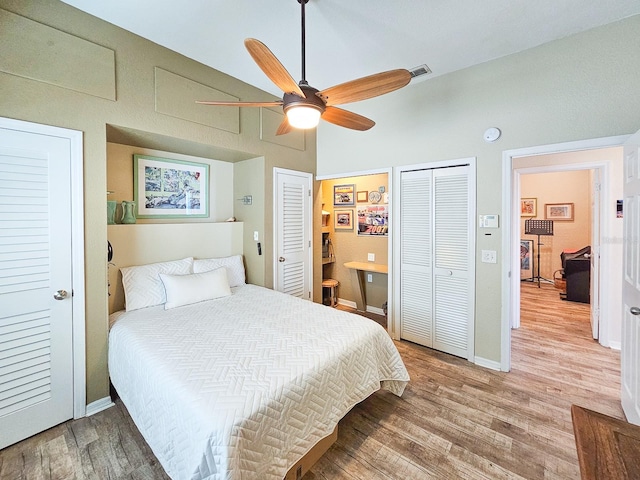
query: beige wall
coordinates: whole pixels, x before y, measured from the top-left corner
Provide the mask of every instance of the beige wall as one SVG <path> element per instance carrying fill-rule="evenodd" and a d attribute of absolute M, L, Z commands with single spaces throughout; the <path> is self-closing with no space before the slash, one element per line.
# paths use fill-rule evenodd
<path fill-rule="evenodd" d="M 537 198 L 537 217 L 521 217 L 521 238 L 534 241 L 534 275 L 537 275 L 538 236 L 525 234 L 525 220 L 530 219 L 545 220 L 545 205 L 555 203 L 574 203 L 574 221 L 554 221 L 554 236 L 541 236 L 539 241 L 543 244 L 540 248 L 540 276 L 546 279 L 552 280 L 555 271 L 561 269 L 561 260 L 560 255 L 563 250 L 575 250 L 591 244 L 591 186 L 589 170 L 572 171 L 522 175 L 520 180 L 521 198 Z"/>
<path fill-rule="evenodd" d="M 369 205 L 368 201 L 351 206 L 338 207 L 334 206 L 333 197 L 333 189 L 335 185 L 354 184 L 356 192 L 361 191 L 371 192 L 383 186 L 388 193 L 388 174 L 376 174 L 322 181 L 322 208 L 330 213 L 329 226 L 322 229 L 329 232 L 335 255 L 335 262 L 324 266 L 323 269 L 325 278 L 332 278 L 339 281 L 338 294 L 340 299 L 355 303 L 357 285 L 353 285 L 350 270 L 344 267 L 344 263 L 352 261 L 367 262 L 369 252 L 375 254 L 375 264 L 388 265 L 388 236 L 363 236 L 357 235 L 357 225 L 354 223 L 354 230 L 339 230 L 334 229 L 335 221 L 335 210 L 353 210 L 354 221 L 357 222 L 357 205 Z M 387 301 L 387 275 L 372 273 L 372 282 L 365 282 L 366 300 L 368 306 L 381 309 L 383 303 Z M 377 205 L 386 205 L 382 201 Z"/>
<path fill-rule="evenodd" d="M 117 144 L 109 142 L 107 146 L 107 190 L 114 193 L 107 195 L 108 200 L 118 201 L 118 206 L 116 212 L 116 223 L 120 223 L 122 212 L 120 202 L 125 200 L 132 201 L 134 197 L 134 182 L 133 178 L 134 168 L 134 154 L 200 163 L 209 164 L 209 218 L 153 219 L 137 219 L 137 223 L 179 223 L 202 222 L 220 222 L 224 221 L 233 215 L 234 164 L 227 162 L 139 147 Z"/>
<path fill-rule="evenodd" d="M 477 214 L 496 213 L 502 215 L 502 155 L 505 150 L 632 133 L 640 129 L 640 90 L 637 86 L 640 75 L 640 15 L 630 18 L 444 76 L 428 79 L 387 95 L 353 105 L 352 110 L 376 121 L 376 127 L 366 132 L 353 132 L 323 123 L 318 130 L 318 176 L 332 176 L 380 168 L 459 158 L 477 157 Z M 501 362 L 501 321 L 503 272 L 502 231 L 488 237 L 478 230 L 476 241 L 475 352 L 478 357 L 495 362 Z M 494 143 L 485 143 L 482 132 L 493 126 L 502 129 L 502 137 Z M 498 250 L 498 264 L 486 264 L 479 261 L 481 250 Z"/>
<path fill-rule="evenodd" d="M 265 177 L 263 197 L 254 199 L 255 207 L 262 210 L 264 219 L 244 228 L 264 230 L 263 257 L 255 260 L 265 274 L 257 273 L 270 286 L 272 267 L 272 168 L 276 166 L 310 172 L 315 172 L 316 148 L 315 131 L 303 135 L 302 141 L 286 145 L 286 140 L 274 138 L 272 131 L 261 131 L 261 109 L 243 109 L 238 112 L 238 133 L 210 125 L 232 123 L 234 112 L 196 106 L 189 99 L 185 82 L 208 92 L 213 88 L 244 100 L 273 97 L 238 80 L 168 50 L 55 0 L 0 0 L 0 8 L 11 21 L 12 29 L 0 27 L 0 44 L 4 52 L 12 52 L 11 59 L 30 60 L 0 65 L 0 116 L 84 131 L 85 278 L 86 302 L 87 402 L 92 402 L 109 395 L 107 364 L 107 327 L 106 206 L 108 142 L 231 162 L 263 157 L 263 170 L 255 173 Z M 61 61 L 59 56 L 95 49 L 113 51 L 115 66 L 106 75 L 96 78 L 94 60 L 77 55 L 72 63 Z M 183 77 L 178 88 L 159 88 L 156 84 L 156 67 Z M 159 113 L 156 109 L 156 89 L 162 94 L 162 108 L 176 111 L 173 115 Z M 22 75 L 7 73 L 16 63 L 27 72 Z M 68 42 L 74 48 L 58 50 L 52 55 L 60 41 Z M 115 82 L 114 100 L 102 94 Z M 39 43 L 25 42 L 23 33 Z M 245 251 L 255 247 L 246 244 Z M 100 63 L 102 70 L 109 62 Z"/>

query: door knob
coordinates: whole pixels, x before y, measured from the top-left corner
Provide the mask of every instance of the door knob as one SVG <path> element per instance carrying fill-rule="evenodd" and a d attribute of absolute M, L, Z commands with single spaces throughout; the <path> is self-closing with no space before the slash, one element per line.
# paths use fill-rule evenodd
<path fill-rule="evenodd" d="M 66 298 L 67 296 L 67 291 L 62 289 L 63 290 L 58 290 L 58 291 L 54 293 L 53 297 L 57 300 L 62 300 Z"/>
<path fill-rule="evenodd" d="M 285 258 L 283 257 L 279 257 L 278 261 L 281 262 L 285 262 Z"/>
<path fill-rule="evenodd" d="M 640 315 L 640 308 L 635 306 L 630 308 L 630 313 L 634 315 Z"/>

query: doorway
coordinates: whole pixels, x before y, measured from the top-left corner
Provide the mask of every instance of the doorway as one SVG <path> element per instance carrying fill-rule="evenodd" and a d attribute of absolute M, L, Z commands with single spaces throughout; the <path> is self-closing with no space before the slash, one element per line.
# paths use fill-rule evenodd
<path fill-rule="evenodd" d="M 607 317 L 610 323 L 600 325 L 599 330 L 600 343 L 606 347 L 619 348 L 620 315 L 616 314 L 620 301 L 616 280 L 622 277 L 616 271 L 621 269 L 622 264 L 621 249 L 621 233 L 616 235 L 616 226 L 613 221 L 616 215 L 616 201 L 617 189 L 612 187 L 613 180 L 622 181 L 622 157 L 620 148 L 627 136 L 621 136 L 562 144 L 534 147 L 503 152 L 503 207 L 504 215 L 503 251 L 508 254 L 510 260 L 503 263 L 503 272 L 507 280 L 503 284 L 503 297 L 507 300 L 503 302 L 502 315 L 502 336 L 501 369 L 509 372 L 511 365 L 511 328 L 519 327 L 520 307 L 520 256 L 519 250 L 520 240 L 520 176 L 525 168 L 537 168 L 540 173 L 545 167 L 549 171 L 588 169 L 599 170 L 602 174 L 599 206 L 600 220 L 598 225 L 601 238 L 606 239 L 599 253 L 601 271 L 597 277 L 605 276 L 609 281 L 599 284 L 600 318 Z M 536 157 L 537 161 L 526 166 L 518 163 L 521 158 Z"/>

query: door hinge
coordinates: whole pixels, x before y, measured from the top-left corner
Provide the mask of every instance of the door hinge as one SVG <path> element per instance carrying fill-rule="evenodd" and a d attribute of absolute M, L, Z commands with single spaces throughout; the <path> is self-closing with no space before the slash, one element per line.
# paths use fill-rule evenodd
<path fill-rule="evenodd" d="M 311 189 L 309 189 L 308 192 L 308 196 L 311 197 Z"/>
<path fill-rule="evenodd" d="M 311 247 L 311 242 L 309 239 L 308 246 L 310 249 Z"/>
<path fill-rule="evenodd" d="M 595 183 L 594 188 L 595 191 L 600 192 L 601 190 L 602 184 L 600 183 Z"/>

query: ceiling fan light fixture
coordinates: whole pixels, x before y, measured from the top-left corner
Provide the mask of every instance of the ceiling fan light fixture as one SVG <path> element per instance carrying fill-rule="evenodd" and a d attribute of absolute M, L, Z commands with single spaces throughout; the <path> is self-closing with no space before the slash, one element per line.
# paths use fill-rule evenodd
<path fill-rule="evenodd" d="M 319 123 L 321 114 L 321 110 L 313 106 L 307 106 L 299 105 L 297 106 L 293 106 L 287 109 L 286 113 L 289 124 L 294 128 L 307 129 L 315 128 Z"/>

